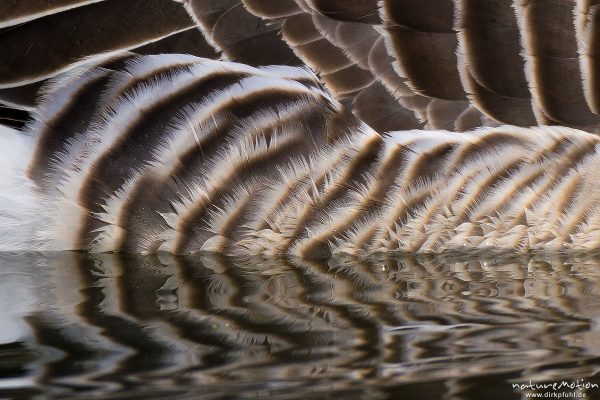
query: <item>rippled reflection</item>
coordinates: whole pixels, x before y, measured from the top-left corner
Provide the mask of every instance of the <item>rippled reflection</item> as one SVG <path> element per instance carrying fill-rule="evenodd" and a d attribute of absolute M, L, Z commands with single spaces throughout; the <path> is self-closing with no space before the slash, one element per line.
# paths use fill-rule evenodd
<path fill-rule="evenodd" d="M 214 257 L 183 258 L 170 256 L 131 257 L 66 253 L 52 256 L 0 256 L 0 397 L 145 398 L 347 398 L 525 398 L 510 386 L 514 382 L 585 378 L 592 383 L 600 366 L 600 331 L 596 322 L 600 314 L 600 258 L 548 256 L 524 257 L 500 256 L 465 258 L 449 255 L 434 257 L 407 257 L 360 260 L 338 258 L 327 262 L 301 261 L 228 260 Z"/>

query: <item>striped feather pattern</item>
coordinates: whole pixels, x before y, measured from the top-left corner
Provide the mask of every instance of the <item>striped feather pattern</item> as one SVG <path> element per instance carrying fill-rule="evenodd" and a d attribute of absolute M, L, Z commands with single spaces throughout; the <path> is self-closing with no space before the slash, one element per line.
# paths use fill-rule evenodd
<path fill-rule="evenodd" d="M 30 175 L 46 194 L 57 201 L 56 215 L 52 217 L 60 227 L 53 248 L 64 249 L 94 248 L 100 250 L 156 251 L 161 245 L 166 250 L 179 252 L 198 248 L 214 233 L 207 231 L 206 219 L 218 211 L 229 214 L 243 205 L 235 203 L 241 193 L 256 193 L 297 157 L 307 156 L 336 138 L 327 136 L 339 133 L 335 116 L 341 112 L 341 106 L 330 98 L 312 74 L 302 69 L 283 67 L 266 67 L 260 70 L 240 64 L 223 63 L 189 56 L 147 56 L 109 60 L 104 66 L 78 71 L 53 83 L 40 107 L 41 113 L 30 127 L 31 136 L 38 135 L 35 155 L 29 169 Z M 239 220 L 223 221 L 231 225 L 231 237 L 241 234 L 235 229 L 249 216 L 239 215 Z M 82 103 L 90 108 L 82 114 Z"/>
<path fill-rule="evenodd" d="M 476 127 L 503 124 L 522 126 L 545 125 L 565 125 L 595 132 L 600 121 L 598 114 L 594 47 L 597 42 L 595 24 L 598 4 L 590 0 L 562 1 L 547 0 L 539 1 L 504 0 L 489 2 L 470 0 L 392 0 L 372 1 L 296 0 L 297 8 L 290 6 L 287 13 L 270 13 L 268 6 L 256 7 L 255 1 L 239 0 L 251 12 L 269 21 L 283 21 L 282 37 L 303 61 L 320 73 L 327 86 L 339 98 L 350 97 L 348 104 L 354 104 L 356 114 L 376 129 L 386 131 L 392 122 L 396 130 L 419 128 L 456 130 L 461 131 Z M 381 102 L 394 114 L 386 120 L 363 105 L 364 101 L 356 100 L 359 94 Z M 370 86 L 383 85 L 391 97 L 384 101 L 379 93 Z M 417 120 L 403 116 L 408 109 Z M 336 56 L 335 67 L 327 63 Z"/>
<path fill-rule="evenodd" d="M 140 5 L 103 1 L 5 2 L 0 40 L 7 42 L 0 94 L 2 125 L 25 126 L 23 138 L 9 128 L 3 139 L 28 149 L 22 161 L 7 153 L 7 175 L 0 184 L 9 189 L 16 181 L 15 197 L 1 210 L 10 227 L 2 234 L 4 250 L 71 250 L 192 253 L 200 251 L 318 257 L 342 253 L 366 255 L 383 251 L 434 252 L 462 249 L 593 249 L 598 247 L 597 189 L 593 173 L 598 164 L 597 137 L 568 127 L 489 127 L 498 123 L 571 125 L 594 131 L 596 126 L 593 53 L 595 2 L 503 1 L 485 4 L 469 1 L 419 2 L 288 0 L 283 2 L 184 0 L 158 0 Z M 76 15 L 87 41 L 70 46 L 39 33 L 53 25 L 57 39 Z M 140 11 L 139 29 L 129 23 L 127 36 L 118 33 L 132 15 L 125 12 L 111 20 L 117 6 Z M 27 240 L 15 240 L 19 224 L 41 227 Z M 254 67 L 247 64 L 293 64 L 302 60 L 317 73 L 291 66 Z M 31 40 L 33 62 L 22 68 L 30 53 L 22 47 Z M 209 59 L 219 57 L 241 60 L 247 65 Z M 484 37 L 496 44 L 491 48 L 481 41 Z M 271 42 L 273 52 L 260 52 Z M 450 130 L 469 130 L 458 136 Z M 190 54 L 168 54 L 177 49 Z"/>
<path fill-rule="evenodd" d="M 360 0 L 346 1 L 324 0 L 218 0 L 153 0 L 149 2 L 106 0 L 57 0 L 45 2 L 2 0 L 0 16 L 0 45 L 4 49 L 0 65 L 0 101 L 6 109 L 0 111 L 0 121 L 7 125 L 22 126 L 33 106 L 39 82 L 79 64 L 87 57 L 128 49 L 140 54 L 180 53 L 239 62 L 254 66 L 271 64 L 288 65 L 305 64 L 314 70 L 332 94 L 362 120 L 379 132 L 409 129 L 440 129 L 457 131 L 508 124 L 517 126 L 562 125 L 595 132 L 600 121 L 595 57 L 597 4 L 591 0 L 557 1 L 502 0 L 490 2 L 471 0 Z"/>
<path fill-rule="evenodd" d="M 528 129 L 509 126 L 476 130 L 459 135 L 446 131 L 405 131 L 381 135 L 350 115 L 307 70 L 291 67 L 254 67 L 187 56 L 134 56 L 125 54 L 98 65 L 87 66 L 53 81 L 28 132 L 37 143 L 28 173 L 50 205 L 44 215 L 50 222 L 41 233 L 47 249 L 85 249 L 100 251 L 195 253 L 199 251 L 280 256 L 326 257 L 333 253 L 368 254 L 384 251 L 431 252 L 484 249 L 592 249 L 598 247 L 598 186 L 594 177 L 600 162 L 597 136 L 568 128 L 542 127 Z"/>
<path fill-rule="evenodd" d="M 217 49 L 223 52 L 226 59 L 257 66 L 273 64 L 296 65 L 300 63 L 289 48 L 282 40 L 279 34 L 282 22 L 276 21 L 266 21 L 248 11 L 240 0 L 184 0 L 182 2 L 192 18 L 201 29 L 206 39 Z M 282 0 L 276 8 L 285 15 L 295 12 L 295 6 L 287 11 L 286 1 Z"/>
<path fill-rule="evenodd" d="M 22 127 L 29 118 L 29 113 L 35 106 L 40 87 L 46 80 L 92 59 L 127 50 L 132 50 L 139 54 L 184 53 L 204 57 L 217 58 L 221 55 L 209 44 L 182 5 L 169 0 L 54 0 L 48 1 L 26 0 L 0 0 L 0 79 L 0 102 L 7 110 L 0 109 L 0 123 L 11 126 Z"/>

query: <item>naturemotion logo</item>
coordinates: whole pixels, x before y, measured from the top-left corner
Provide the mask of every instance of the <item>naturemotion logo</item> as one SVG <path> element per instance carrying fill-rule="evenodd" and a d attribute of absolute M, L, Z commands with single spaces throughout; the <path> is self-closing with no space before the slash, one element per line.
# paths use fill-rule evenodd
<path fill-rule="evenodd" d="M 530 381 L 527 383 L 513 383 L 512 388 L 522 391 L 526 391 L 525 396 L 527 398 L 582 398 L 586 398 L 587 394 L 586 391 L 599 388 L 598 384 L 582 380 L 568 381 L 564 380 L 560 381 L 540 383 Z"/>

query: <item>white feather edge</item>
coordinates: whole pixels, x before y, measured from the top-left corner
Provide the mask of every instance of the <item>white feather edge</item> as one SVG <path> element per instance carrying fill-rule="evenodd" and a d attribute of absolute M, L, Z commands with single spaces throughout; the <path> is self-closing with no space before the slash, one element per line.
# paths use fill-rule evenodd
<path fill-rule="evenodd" d="M 46 233 L 39 227 L 48 227 L 48 222 L 45 211 L 48 205 L 36 190 L 35 184 L 26 177 L 27 164 L 31 156 L 33 140 L 31 137 L 20 132 L 0 125 L 0 227 L 0 251 L 19 251 L 43 249 L 47 241 Z"/>

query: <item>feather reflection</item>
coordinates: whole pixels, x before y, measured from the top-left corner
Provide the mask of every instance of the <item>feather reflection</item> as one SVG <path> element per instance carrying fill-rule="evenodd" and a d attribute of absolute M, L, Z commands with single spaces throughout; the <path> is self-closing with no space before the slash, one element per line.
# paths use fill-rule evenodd
<path fill-rule="evenodd" d="M 509 388 L 512 381 L 592 378 L 600 368 L 600 337 L 597 323 L 600 312 L 600 259 L 594 256 L 566 257 L 561 255 L 462 257 L 451 255 L 363 259 L 335 258 L 328 261 L 233 259 L 212 256 L 178 257 L 163 254 L 145 257 L 64 253 L 57 255 L 2 255 L 0 259 L 0 397 L 20 398 L 37 394 L 64 398 L 86 396 L 110 397 L 131 396 L 223 398 L 234 393 L 256 398 L 325 397 L 333 392 L 352 398 L 386 398 L 399 395 L 456 398 L 484 392 L 492 380 L 498 392 L 490 398 L 522 398 Z"/>

